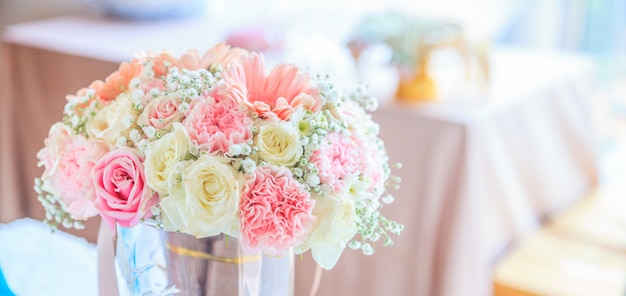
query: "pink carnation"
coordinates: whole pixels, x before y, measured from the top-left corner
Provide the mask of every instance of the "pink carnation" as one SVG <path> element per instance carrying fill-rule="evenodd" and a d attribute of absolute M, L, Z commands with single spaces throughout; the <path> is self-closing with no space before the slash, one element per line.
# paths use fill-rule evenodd
<path fill-rule="evenodd" d="M 301 184 L 294 180 L 290 171 L 286 168 L 268 165 L 258 167 L 255 173 L 247 179 L 240 204 L 240 221 L 242 245 L 253 252 L 262 251 L 274 255 L 282 255 L 290 247 L 295 246 L 305 241 L 316 220 L 312 213 L 315 202 Z"/>
<path fill-rule="evenodd" d="M 379 198 L 385 188 L 384 182 L 388 179 L 389 171 L 385 169 L 385 165 L 388 161 L 387 156 L 382 141 L 375 136 L 358 134 L 353 134 L 352 138 L 358 147 L 362 147 L 359 151 L 360 155 L 359 160 L 359 165 L 361 173 L 370 181 L 369 192 L 379 194 L 373 198 Z"/>
<path fill-rule="evenodd" d="M 319 176 L 321 183 L 330 186 L 334 192 L 339 192 L 343 190 L 345 185 L 344 178 L 358 171 L 360 164 L 359 150 L 364 148 L 356 145 L 350 137 L 346 137 L 338 133 L 330 133 L 327 137 L 322 145 L 318 149 L 314 150 L 310 158 L 310 162 L 316 165 L 319 171 Z"/>
<path fill-rule="evenodd" d="M 198 143 L 199 148 L 211 152 L 219 152 L 226 153 L 231 145 L 245 143 L 252 138 L 252 130 L 251 132 L 252 121 L 245 112 L 239 111 L 237 105 L 226 99 L 216 104 L 214 99 L 210 97 L 199 101 L 192 106 L 188 116 L 185 120 L 184 123 L 188 130 L 190 138 Z"/>
<path fill-rule="evenodd" d="M 96 205 L 103 219 L 114 233 L 116 221 L 121 227 L 133 227 L 150 214 L 150 208 L 158 202 L 158 197 L 149 187 L 145 181 L 145 176 L 143 164 L 143 158 L 137 155 L 130 149 L 126 148 L 114 150 L 104 156 L 98 161 L 93 169 L 93 179 L 96 195 Z"/>
<path fill-rule="evenodd" d="M 82 136 L 74 136 L 71 140 L 63 149 L 61 153 L 57 169 L 53 181 L 55 187 L 68 212 L 73 219 L 85 220 L 98 214 L 97 210 L 94 203 L 95 197 L 92 176 L 92 169 L 97 161 L 109 150 L 108 145 L 95 141 L 88 140 Z"/>

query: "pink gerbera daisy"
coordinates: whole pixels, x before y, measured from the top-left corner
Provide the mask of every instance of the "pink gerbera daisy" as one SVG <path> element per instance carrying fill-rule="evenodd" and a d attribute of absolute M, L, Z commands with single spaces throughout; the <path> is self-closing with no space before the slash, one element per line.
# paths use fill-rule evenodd
<path fill-rule="evenodd" d="M 307 74 L 301 73 L 297 67 L 292 65 L 281 64 L 273 68 L 266 77 L 263 56 L 253 53 L 242 58 L 240 64 L 233 64 L 224 71 L 223 75 L 227 88 L 233 85 L 245 85 L 246 91 L 245 103 L 254 109 L 261 117 L 266 118 L 285 120 L 296 110 L 296 108 L 301 106 L 314 112 L 321 108 L 321 99 L 318 92 L 310 86 L 310 78 Z"/>

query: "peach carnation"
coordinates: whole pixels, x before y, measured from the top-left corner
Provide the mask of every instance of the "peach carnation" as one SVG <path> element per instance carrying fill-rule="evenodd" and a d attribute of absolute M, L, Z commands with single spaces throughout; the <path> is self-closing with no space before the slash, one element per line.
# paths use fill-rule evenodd
<path fill-rule="evenodd" d="M 105 103 L 115 100 L 119 94 L 126 91 L 131 80 L 134 78 L 139 76 L 143 70 L 143 65 L 137 60 L 134 60 L 122 63 L 118 70 L 108 76 L 103 83 L 102 81 L 96 81 L 91 84 L 90 87 L 96 90 L 96 97 L 101 101 Z"/>
<path fill-rule="evenodd" d="M 92 175 L 92 170 L 96 163 L 109 149 L 108 145 L 97 141 L 88 140 L 82 136 L 75 136 L 71 140 L 64 148 L 58 163 L 58 168 L 54 177 L 54 183 L 66 209 L 73 219 L 84 220 L 98 214 L 97 210 L 94 203 L 95 197 Z"/>

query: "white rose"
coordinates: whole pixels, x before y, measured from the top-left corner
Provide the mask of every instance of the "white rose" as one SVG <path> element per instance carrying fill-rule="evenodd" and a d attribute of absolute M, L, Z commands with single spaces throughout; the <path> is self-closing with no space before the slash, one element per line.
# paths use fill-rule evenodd
<path fill-rule="evenodd" d="M 162 225 L 164 230 L 173 232 L 180 231 L 186 233 L 191 233 L 187 230 L 189 225 L 194 222 L 192 218 L 187 215 L 185 190 L 182 182 L 168 189 L 168 194 L 160 195 L 160 200 L 159 204 L 160 208 Z"/>
<path fill-rule="evenodd" d="M 295 127 L 288 123 L 282 122 L 270 122 L 259 127 L 259 131 L 255 138 L 255 142 L 259 150 L 259 156 L 264 160 L 275 165 L 282 166 L 292 166 L 298 162 L 303 153 L 303 149 L 300 140 L 300 136 L 299 132 Z"/>
<path fill-rule="evenodd" d="M 345 182 L 348 186 L 345 186 L 345 190 L 344 194 L 352 200 L 358 202 L 366 199 L 371 195 L 368 191 L 369 183 L 365 180 L 363 180 L 356 175 L 350 175 L 345 178 Z"/>
<path fill-rule="evenodd" d="M 161 138 L 150 143 L 145 152 L 146 157 L 144 162 L 146 181 L 151 188 L 162 195 L 166 194 L 173 179 L 178 177 L 180 172 L 177 173 L 176 166 L 188 152 L 190 148 L 190 140 L 184 126 L 179 123 L 174 123 L 172 131 Z"/>
<path fill-rule="evenodd" d="M 347 244 L 355 235 L 357 231 L 356 221 L 357 217 L 355 202 L 351 199 L 333 195 L 320 196 L 315 195 L 316 203 L 312 213 L 319 218 L 319 222 L 315 230 L 308 241 L 296 251 L 300 253 L 305 251 L 310 248 L 313 258 L 319 266 L 325 269 L 332 269 L 337 262 Z"/>
<path fill-rule="evenodd" d="M 101 110 L 97 112 L 95 116 L 88 121 L 86 125 L 86 131 L 90 137 L 104 141 L 114 145 L 119 137 L 129 137 L 130 131 L 136 127 L 135 123 L 138 115 L 137 111 L 133 109 L 130 99 L 127 94 L 120 94 L 116 100 L 105 106 Z M 127 124 L 130 120 L 130 127 Z"/>
<path fill-rule="evenodd" d="M 245 181 L 243 174 L 235 170 L 227 159 L 221 157 L 209 155 L 203 155 L 183 171 L 183 183 L 169 190 L 169 195 L 161 200 L 161 207 L 163 214 L 164 228 L 168 231 L 180 231 L 199 237 L 205 237 L 224 233 L 231 236 L 238 237 L 238 217 L 239 201 L 243 185 Z"/>

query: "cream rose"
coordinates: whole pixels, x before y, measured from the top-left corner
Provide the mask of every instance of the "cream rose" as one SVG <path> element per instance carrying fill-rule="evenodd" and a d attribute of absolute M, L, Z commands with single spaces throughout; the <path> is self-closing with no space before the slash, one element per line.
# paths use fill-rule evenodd
<path fill-rule="evenodd" d="M 170 189 L 169 196 L 161 199 L 161 207 L 163 214 L 164 229 L 168 231 L 179 231 L 199 237 L 205 237 L 224 233 L 238 238 L 238 211 L 240 197 L 245 180 L 244 175 L 233 168 L 225 158 L 209 155 L 203 155 L 183 171 L 183 183 Z"/>
<path fill-rule="evenodd" d="M 291 124 L 283 122 L 270 122 L 259 127 L 259 131 L 254 140 L 259 150 L 259 156 L 264 160 L 275 165 L 282 166 L 292 166 L 298 162 L 303 153 L 303 148 L 300 142 L 300 135 L 298 130 Z"/>
<path fill-rule="evenodd" d="M 336 264 L 347 244 L 355 235 L 358 229 L 355 222 L 357 218 L 355 202 L 351 199 L 335 195 L 319 196 L 315 195 L 316 203 L 312 213 L 319 218 L 319 223 L 314 232 L 306 243 L 298 248 L 297 252 L 301 253 L 310 248 L 313 259 L 317 262 L 319 266 L 325 269 L 332 269 Z"/>
<path fill-rule="evenodd" d="M 136 127 L 136 121 L 138 116 L 138 112 L 132 108 L 132 105 L 129 97 L 125 94 L 120 94 L 116 100 L 105 106 L 90 120 L 87 122 L 86 129 L 89 136 L 96 139 L 104 141 L 108 143 L 115 144 L 119 137 L 124 137 L 128 138 L 131 130 Z"/>
<path fill-rule="evenodd" d="M 145 164 L 146 181 L 150 187 L 161 195 L 166 195 L 170 186 L 174 185 L 175 179 L 182 173 L 176 170 L 176 167 L 189 151 L 190 147 L 190 142 L 189 137 L 185 128 L 181 123 L 174 123 L 172 131 L 161 138 L 150 143 L 145 153 L 146 157 Z"/>

